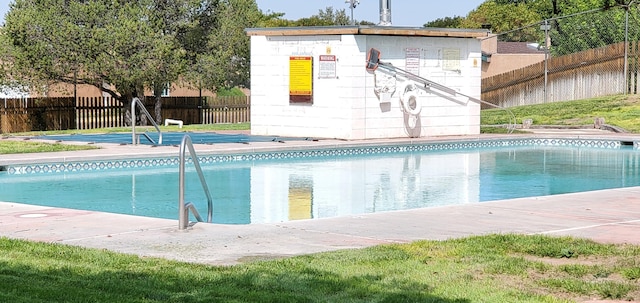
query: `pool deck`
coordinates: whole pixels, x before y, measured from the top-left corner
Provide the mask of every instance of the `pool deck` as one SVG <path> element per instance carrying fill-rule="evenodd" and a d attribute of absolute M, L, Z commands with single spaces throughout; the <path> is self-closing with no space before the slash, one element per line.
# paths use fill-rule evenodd
<path fill-rule="evenodd" d="M 353 249 L 388 243 L 406 243 L 422 239 L 437 240 L 496 233 L 543 234 L 582 237 L 605 243 L 626 243 L 640 245 L 640 187 L 626 188 L 591 192 L 507 200 L 460 205 L 332 218 L 294 221 L 281 223 L 242 225 L 228 225 L 197 223 L 186 230 L 178 230 L 178 220 L 160 219 L 29 205 L 0 201 L 0 237 L 23 239 L 105 249 L 147 257 L 158 257 L 190 262 L 218 265 L 231 265 L 254 260 L 262 260 L 343 249 Z M 198 155 L 212 153 L 229 153 L 362 145 L 441 141 L 522 137 L 549 138 L 590 138 L 640 141 L 640 135 L 617 134 L 591 130 L 577 130 L 565 131 L 541 130 L 529 135 L 482 135 L 478 136 L 423 138 L 415 140 L 395 139 L 356 141 L 329 140 L 290 142 L 264 142 L 244 144 L 195 145 Z M 0 165 L 69 161 L 79 161 L 177 155 L 179 147 L 171 146 L 160 147 L 100 144 L 101 149 L 89 151 L 10 155 L 1 155 Z"/>

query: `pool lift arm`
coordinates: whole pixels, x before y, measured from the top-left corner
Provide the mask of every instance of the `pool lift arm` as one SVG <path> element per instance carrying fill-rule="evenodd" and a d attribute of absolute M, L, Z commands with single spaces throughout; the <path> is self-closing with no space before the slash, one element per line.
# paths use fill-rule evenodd
<path fill-rule="evenodd" d="M 480 104 L 484 104 L 493 107 L 502 109 L 508 112 L 509 118 L 513 123 L 509 123 L 507 126 L 510 134 L 515 127 L 516 121 L 515 115 L 509 109 L 459 92 L 451 88 L 414 74 L 385 62 L 380 61 L 380 51 L 374 48 L 371 48 L 368 53 L 367 57 L 366 68 L 368 71 L 373 72 L 379 68 L 391 73 L 395 76 L 399 76 L 415 82 L 423 86 L 415 86 L 426 91 L 445 98 L 456 100 L 455 97 L 462 96 L 473 102 Z"/>

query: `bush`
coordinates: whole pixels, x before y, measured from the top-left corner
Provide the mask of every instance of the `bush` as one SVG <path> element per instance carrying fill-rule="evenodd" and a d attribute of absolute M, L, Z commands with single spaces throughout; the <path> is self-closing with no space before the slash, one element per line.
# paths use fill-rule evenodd
<path fill-rule="evenodd" d="M 239 88 L 237 87 L 232 87 L 234 88 L 226 89 L 224 88 L 220 89 L 216 92 L 217 94 L 217 96 L 245 96 L 244 92 Z"/>

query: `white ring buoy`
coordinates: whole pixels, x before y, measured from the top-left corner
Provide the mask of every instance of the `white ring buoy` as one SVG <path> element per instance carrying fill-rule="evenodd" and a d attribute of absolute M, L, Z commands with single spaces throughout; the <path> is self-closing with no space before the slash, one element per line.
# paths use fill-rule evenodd
<path fill-rule="evenodd" d="M 417 90 L 413 84 L 410 84 L 405 87 L 404 92 L 400 100 L 402 104 L 404 111 L 411 115 L 416 116 L 420 114 L 422 107 L 419 103 L 418 100 Z"/>

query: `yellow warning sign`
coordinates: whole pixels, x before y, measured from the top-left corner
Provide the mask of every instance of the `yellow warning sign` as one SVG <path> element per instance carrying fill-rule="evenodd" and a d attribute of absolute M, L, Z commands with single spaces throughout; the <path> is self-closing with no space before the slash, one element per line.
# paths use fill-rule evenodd
<path fill-rule="evenodd" d="M 311 102 L 313 93 L 313 56 L 290 56 L 290 77 L 289 82 L 290 98 L 290 102 Z"/>

